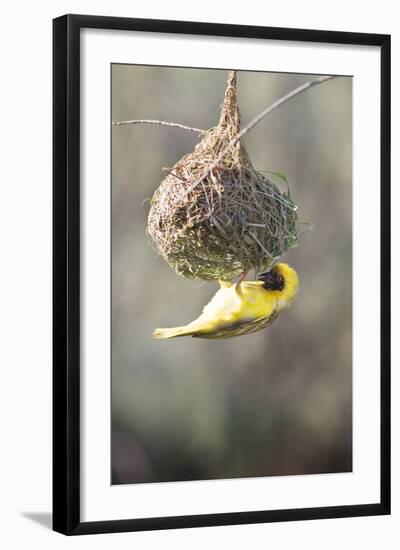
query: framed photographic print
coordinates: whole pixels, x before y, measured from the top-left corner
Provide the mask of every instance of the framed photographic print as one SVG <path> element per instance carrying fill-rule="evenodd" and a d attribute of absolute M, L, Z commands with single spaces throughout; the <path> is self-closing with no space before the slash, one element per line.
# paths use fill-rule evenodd
<path fill-rule="evenodd" d="M 390 514 L 390 36 L 383 35 L 73 15 L 54 19 L 54 529 L 66 535 Z"/>

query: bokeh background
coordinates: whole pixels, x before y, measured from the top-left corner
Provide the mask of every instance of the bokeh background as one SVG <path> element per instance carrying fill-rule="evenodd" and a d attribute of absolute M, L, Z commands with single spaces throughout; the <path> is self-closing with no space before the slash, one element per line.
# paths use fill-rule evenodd
<path fill-rule="evenodd" d="M 178 278 L 153 249 L 145 233 L 150 198 L 166 174 L 161 168 L 169 167 L 196 146 L 198 135 L 177 129 L 146 125 L 112 127 L 112 484 L 125 483 L 344 472 L 352 470 L 352 226 L 352 78 L 341 77 L 315 87 L 280 107 L 251 131 L 244 140 L 256 169 L 282 171 L 287 175 L 301 220 L 313 221 L 314 229 L 300 237 L 300 245 L 283 258 L 298 271 L 301 286 L 296 304 L 262 332 L 221 342 L 188 338 L 160 341 L 151 338 L 154 327 L 182 325 L 196 318 L 217 289 L 217 284 Z M 161 119 L 206 129 L 217 124 L 228 71 L 124 65 L 112 65 L 112 120 Z M 238 94 L 243 126 L 273 101 L 309 79 L 312 75 L 238 72 Z"/>

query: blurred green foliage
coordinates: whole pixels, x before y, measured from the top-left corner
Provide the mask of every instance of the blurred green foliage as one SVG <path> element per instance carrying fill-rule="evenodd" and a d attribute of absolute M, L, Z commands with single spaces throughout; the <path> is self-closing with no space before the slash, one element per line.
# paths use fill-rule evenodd
<path fill-rule="evenodd" d="M 314 230 L 300 237 L 300 246 L 283 258 L 298 271 L 301 289 L 295 306 L 262 332 L 222 342 L 184 338 L 168 341 L 156 341 L 151 338 L 154 327 L 184 324 L 196 318 L 216 290 L 217 284 L 178 278 L 151 246 L 146 235 L 148 201 L 164 177 L 163 166 L 169 167 L 195 147 L 199 137 L 183 130 L 146 125 L 112 127 L 112 483 L 125 483 L 339 472 L 351 471 L 352 461 L 352 79 L 342 77 L 316 87 L 287 103 L 246 135 L 246 144 L 256 170 L 283 171 L 289 179 L 292 196 L 299 208 L 299 218 L 314 223 Z M 217 123 L 226 83 L 227 71 L 118 65 L 112 65 L 112 120 L 157 118 L 207 129 Z M 267 105 L 313 76 L 308 75 L 238 72 L 238 93 L 243 125 L 247 123 Z"/>

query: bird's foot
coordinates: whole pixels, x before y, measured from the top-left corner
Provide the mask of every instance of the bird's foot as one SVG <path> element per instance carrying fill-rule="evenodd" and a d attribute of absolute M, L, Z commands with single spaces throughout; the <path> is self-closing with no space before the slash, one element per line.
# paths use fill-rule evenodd
<path fill-rule="evenodd" d="M 248 272 L 249 271 L 244 271 L 246 272 L 242 272 L 235 286 L 236 291 L 239 293 L 241 292 L 241 284 L 244 280 Z"/>

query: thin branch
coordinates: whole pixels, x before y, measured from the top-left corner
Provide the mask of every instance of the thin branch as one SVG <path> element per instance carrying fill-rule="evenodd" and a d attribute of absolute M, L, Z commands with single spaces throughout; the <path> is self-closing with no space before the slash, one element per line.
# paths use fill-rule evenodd
<path fill-rule="evenodd" d="M 203 134 L 206 133 L 206 130 L 201 129 L 187 126 L 182 124 L 177 123 L 158 120 L 140 119 L 142 120 L 132 120 L 113 122 L 112 125 L 115 126 L 119 126 L 135 124 L 151 124 L 177 128 Z"/>
<path fill-rule="evenodd" d="M 270 114 L 276 109 L 294 97 L 302 93 L 312 87 L 337 77 L 335 76 L 324 76 L 312 81 L 310 81 L 298 87 L 276 101 L 258 115 L 233 138 L 228 145 L 211 165 L 207 169 L 202 176 L 191 185 L 185 192 L 186 195 L 191 192 L 197 185 L 203 181 L 205 177 L 217 167 L 231 148 L 263 119 Z"/>

